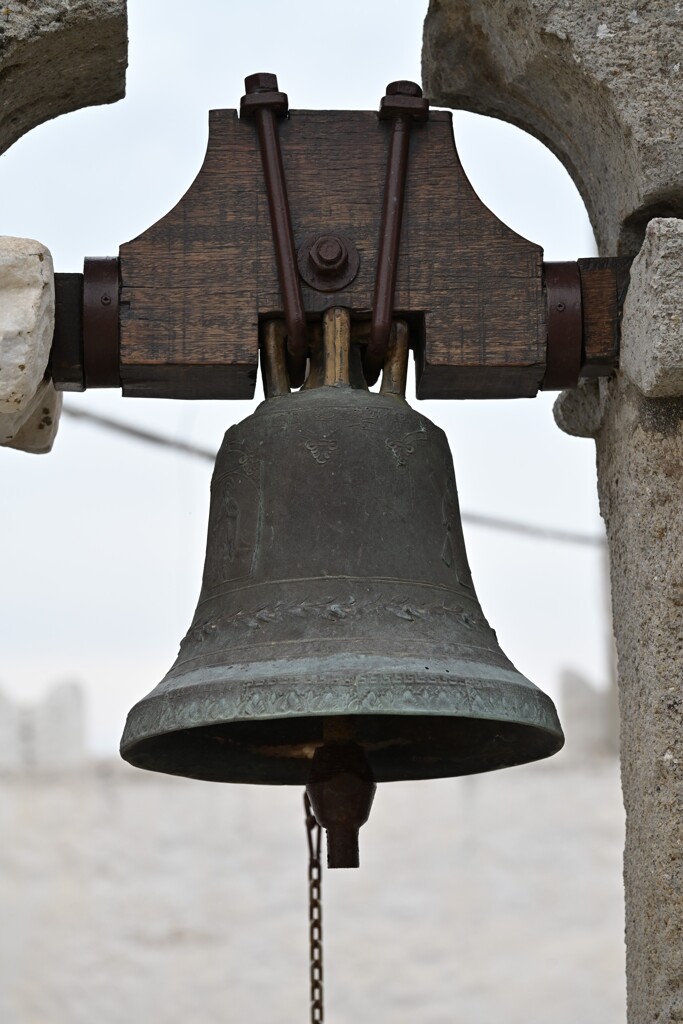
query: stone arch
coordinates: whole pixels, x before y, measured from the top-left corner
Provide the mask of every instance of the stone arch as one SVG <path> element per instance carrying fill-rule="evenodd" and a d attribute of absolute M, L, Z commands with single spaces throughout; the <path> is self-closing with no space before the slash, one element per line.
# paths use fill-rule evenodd
<path fill-rule="evenodd" d="M 55 0 L 50 3 L 28 4 L 9 3 L 0 13 L 0 154 L 31 129 L 54 117 L 83 107 L 114 102 L 124 96 L 127 59 L 127 33 L 126 0 Z"/>
<path fill-rule="evenodd" d="M 583 196 L 602 254 L 637 253 L 648 221 L 654 216 L 683 216 L 683 106 L 680 95 L 683 70 L 672 59 L 672 35 L 682 27 L 674 5 L 658 0 L 645 5 L 614 0 L 598 5 L 583 3 L 561 4 L 548 0 L 431 0 L 425 26 L 423 49 L 423 75 L 426 94 L 437 104 L 459 107 L 507 120 L 540 139 L 565 165 Z"/>

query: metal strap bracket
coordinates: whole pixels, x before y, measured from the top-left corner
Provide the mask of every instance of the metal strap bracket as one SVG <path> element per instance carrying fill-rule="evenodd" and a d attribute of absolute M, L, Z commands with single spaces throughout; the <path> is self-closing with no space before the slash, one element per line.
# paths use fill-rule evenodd
<path fill-rule="evenodd" d="M 260 150 L 267 193 L 273 238 L 288 335 L 287 345 L 290 375 L 295 386 L 299 386 L 304 380 L 307 351 L 306 322 L 283 163 L 276 121 L 276 116 L 285 116 L 288 111 L 287 95 L 278 91 L 277 76 L 265 73 L 259 73 L 246 77 L 245 82 L 246 95 L 241 99 L 240 116 L 256 116 Z"/>
<path fill-rule="evenodd" d="M 426 121 L 429 116 L 429 103 L 422 98 L 422 90 L 415 82 L 399 81 L 387 85 L 387 93 L 380 103 L 379 119 L 391 119 L 393 123 L 387 166 L 379 238 L 370 341 L 365 352 L 364 369 L 368 384 L 374 384 L 378 377 L 386 355 L 392 323 L 395 288 L 397 276 L 406 179 L 408 167 L 410 133 L 413 121 Z"/>
<path fill-rule="evenodd" d="M 582 365 L 582 345 L 583 337 L 581 283 L 578 264 L 574 262 L 544 264 L 547 306 L 547 335 L 548 339 L 545 374 L 542 385 L 542 390 L 556 390 L 577 387 Z"/>

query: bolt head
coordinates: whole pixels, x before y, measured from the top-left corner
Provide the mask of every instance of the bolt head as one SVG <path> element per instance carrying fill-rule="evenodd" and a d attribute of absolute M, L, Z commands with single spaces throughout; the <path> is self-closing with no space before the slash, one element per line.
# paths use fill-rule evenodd
<path fill-rule="evenodd" d="M 399 95 L 416 97 L 421 98 L 423 94 L 421 88 L 417 83 L 403 80 L 394 82 L 388 84 L 386 90 L 386 95 Z"/>
<path fill-rule="evenodd" d="M 256 73 L 245 77 L 245 91 L 248 95 L 260 92 L 277 92 L 278 88 L 277 75 L 269 73 Z"/>
<path fill-rule="evenodd" d="M 336 274 L 345 267 L 348 262 L 348 252 L 345 244 L 337 235 L 323 235 L 318 238 L 311 247 L 309 258 L 312 264 L 318 272 L 324 275 Z"/>

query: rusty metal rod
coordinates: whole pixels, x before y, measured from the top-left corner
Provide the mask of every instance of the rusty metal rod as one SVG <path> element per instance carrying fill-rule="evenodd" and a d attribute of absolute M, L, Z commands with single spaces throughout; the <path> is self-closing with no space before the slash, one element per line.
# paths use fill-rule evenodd
<path fill-rule="evenodd" d="M 391 331 L 394 297 L 397 274 L 406 177 L 407 173 L 410 136 L 410 123 L 404 118 L 399 116 L 394 119 L 388 160 L 377 261 L 377 269 L 373 302 L 372 322 L 370 338 L 365 355 L 364 366 L 369 385 L 376 381 L 383 363 Z"/>
<path fill-rule="evenodd" d="M 422 99 L 422 90 L 415 82 L 399 81 L 389 84 L 380 105 L 380 119 L 392 119 L 392 132 L 390 142 L 381 218 L 370 338 L 364 357 L 364 371 L 368 385 L 374 384 L 378 377 L 386 355 L 391 330 L 397 273 L 411 130 L 413 120 L 425 120 L 428 116 L 429 106 L 427 101 Z"/>
<path fill-rule="evenodd" d="M 307 352 L 306 319 L 302 296 L 286 182 L 276 118 L 271 97 L 278 94 L 277 78 L 273 75 L 257 74 L 245 78 L 246 95 L 255 98 L 262 94 L 263 102 L 254 104 L 250 111 L 256 119 L 261 157 L 268 201 L 278 274 L 284 308 L 284 316 L 288 334 L 287 350 L 291 358 L 290 372 L 293 378 L 292 382 L 296 387 L 303 381 Z"/>
<path fill-rule="evenodd" d="M 256 115 L 273 232 L 280 284 L 283 294 L 284 314 L 288 332 L 288 350 L 293 357 L 305 359 L 307 348 L 306 321 L 300 284 L 283 166 L 275 117 L 272 111 L 262 108 Z"/>

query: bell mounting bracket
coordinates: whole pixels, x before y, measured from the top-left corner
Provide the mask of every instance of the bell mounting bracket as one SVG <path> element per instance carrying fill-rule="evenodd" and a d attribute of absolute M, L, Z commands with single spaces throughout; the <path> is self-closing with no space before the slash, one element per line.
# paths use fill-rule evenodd
<path fill-rule="evenodd" d="M 250 75 L 240 109 L 211 111 L 207 152 L 198 176 L 174 208 L 139 237 L 121 246 L 118 257 L 85 260 L 83 274 L 56 274 L 56 323 L 49 369 L 56 389 L 78 391 L 94 387 L 121 387 L 124 395 L 149 397 L 251 399 L 267 322 L 282 321 L 287 341 L 287 368 L 294 387 L 302 382 L 312 337 L 325 310 L 342 306 L 350 311 L 353 339 L 363 344 L 365 378 L 373 383 L 383 364 L 393 322 L 407 323 L 417 366 L 417 398 L 533 397 L 538 391 L 574 387 L 581 380 L 610 375 L 618 365 L 620 321 L 631 261 L 628 257 L 591 258 L 563 264 L 544 263 L 542 248 L 514 233 L 483 205 L 467 179 L 456 153 L 450 112 L 431 111 L 414 82 L 391 83 L 378 111 L 292 111 L 273 74 Z"/>

